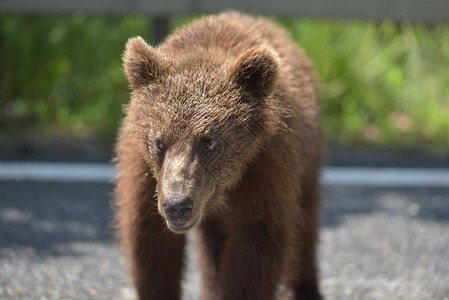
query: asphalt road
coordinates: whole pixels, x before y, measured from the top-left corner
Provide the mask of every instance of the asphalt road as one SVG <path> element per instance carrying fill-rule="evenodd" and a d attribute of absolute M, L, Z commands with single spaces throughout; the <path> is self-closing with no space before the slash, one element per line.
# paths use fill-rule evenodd
<path fill-rule="evenodd" d="M 449 299 L 449 188 L 373 188 L 340 186 L 323 188 L 323 212 L 320 251 L 321 289 L 326 299 Z M 44 183 L 0 181 L 0 299 L 133 299 L 133 291 L 128 284 L 126 274 L 126 265 L 114 240 L 111 225 L 111 185 L 106 183 Z M 191 264 L 186 274 L 185 299 L 198 299 L 199 280 L 195 264 Z M 191 261 L 195 261 L 194 248 L 189 247 Z"/>

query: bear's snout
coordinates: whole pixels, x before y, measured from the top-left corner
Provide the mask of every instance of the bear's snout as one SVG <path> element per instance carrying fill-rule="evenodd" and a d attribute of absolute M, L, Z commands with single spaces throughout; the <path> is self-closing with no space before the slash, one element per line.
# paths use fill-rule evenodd
<path fill-rule="evenodd" d="M 187 220 L 190 216 L 193 208 L 193 201 L 190 199 L 186 197 L 179 197 L 181 198 L 176 198 L 168 200 L 163 206 L 166 216 L 173 221 L 178 222 L 183 222 Z"/>

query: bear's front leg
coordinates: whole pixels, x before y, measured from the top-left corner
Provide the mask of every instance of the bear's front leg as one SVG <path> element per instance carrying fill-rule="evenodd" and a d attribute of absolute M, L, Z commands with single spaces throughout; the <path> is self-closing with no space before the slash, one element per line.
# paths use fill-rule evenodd
<path fill-rule="evenodd" d="M 226 243 L 224 251 L 220 261 L 220 265 L 218 277 L 218 291 L 219 299 L 234 300 L 253 299 L 257 299 L 261 300 L 266 299 L 272 300 L 275 296 L 277 286 L 279 282 L 283 267 L 283 258 L 285 258 L 285 236 L 279 231 L 273 228 L 268 228 L 264 222 L 260 221 L 251 224 L 247 224 L 230 234 Z"/>
<path fill-rule="evenodd" d="M 133 240 L 132 251 L 133 274 L 136 290 L 137 288 L 138 299 L 144 300 L 163 299 L 172 300 L 177 300 L 181 298 L 181 280 L 183 265 L 185 237 L 182 235 L 176 235 L 168 231 L 160 217 L 153 215 L 151 218 L 144 220 L 140 223 L 134 224 L 136 232 L 138 232 Z"/>
<path fill-rule="evenodd" d="M 122 142 L 119 149 L 119 165 L 120 169 L 115 190 L 116 200 L 116 206 L 115 217 L 122 246 L 131 261 L 132 275 L 138 298 L 142 300 L 163 299 L 181 299 L 181 282 L 184 254 L 185 236 L 177 235 L 168 230 L 157 209 L 157 201 L 154 197 L 156 185 L 155 181 L 151 176 L 147 176 L 147 167 L 132 150 L 136 147 Z"/>

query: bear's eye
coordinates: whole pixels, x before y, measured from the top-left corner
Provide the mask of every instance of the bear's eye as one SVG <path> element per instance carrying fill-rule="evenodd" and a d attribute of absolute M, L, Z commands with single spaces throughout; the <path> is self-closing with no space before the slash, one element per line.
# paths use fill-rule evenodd
<path fill-rule="evenodd" d="M 157 153 L 161 153 L 161 154 L 165 152 L 166 149 L 161 139 L 161 137 L 160 139 L 159 137 L 155 139 L 154 144 L 155 149 Z"/>
<path fill-rule="evenodd" d="M 212 151 L 216 150 L 217 146 L 217 141 L 212 137 L 208 137 L 203 140 L 203 152 L 204 154 L 212 152 Z"/>

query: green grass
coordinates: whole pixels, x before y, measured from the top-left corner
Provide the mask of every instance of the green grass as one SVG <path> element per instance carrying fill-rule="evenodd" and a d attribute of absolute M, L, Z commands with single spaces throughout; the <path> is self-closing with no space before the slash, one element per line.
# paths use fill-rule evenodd
<path fill-rule="evenodd" d="M 378 143 L 385 145 L 408 147 L 435 147 L 449 153 L 449 26 L 441 25 L 430 28 L 425 26 L 408 24 L 396 25 L 387 21 L 381 23 L 365 22 L 294 21 L 284 23 L 295 38 L 306 50 L 313 60 L 321 80 L 325 129 L 329 139 L 347 143 L 362 142 Z"/>
<path fill-rule="evenodd" d="M 129 93 L 126 80 L 123 74 L 120 56 L 125 43 L 129 37 L 137 35 L 148 36 L 149 19 L 142 17 L 88 17 L 84 15 L 74 15 L 69 17 L 39 16 L 4 16 L 0 17 L 0 97 L 0 119 L 5 131 L 22 131 L 37 127 L 58 126 L 74 131 L 92 128 L 99 130 L 112 137 L 121 116 L 122 104 L 127 102 Z"/>
<path fill-rule="evenodd" d="M 371 22 L 302 20 L 282 20 L 281 24 L 286 27 L 314 61 L 321 85 L 325 131 L 329 140 L 341 143 L 370 143 L 403 148 L 417 147 L 449 154 L 449 25 L 441 25 L 429 27 L 417 24 L 395 24 L 387 21 L 380 23 Z M 12 132 L 29 131 L 34 128 L 61 127 L 72 131 L 97 130 L 112 138 L 121 117 L 122 105 L 127 102 L 129 93 L 121 65 L 120 55 L 127 38 L 136 35 L 149 36 L 150 20 L 144 17 L 105 17 L 77 15 L 63 17 L 47 16 L 24 16 L 0 15 L 0 133 L 4 136 Z M 188 18 L 177 18 L 172 23 L 177 26 L 184 23 Z"/>

